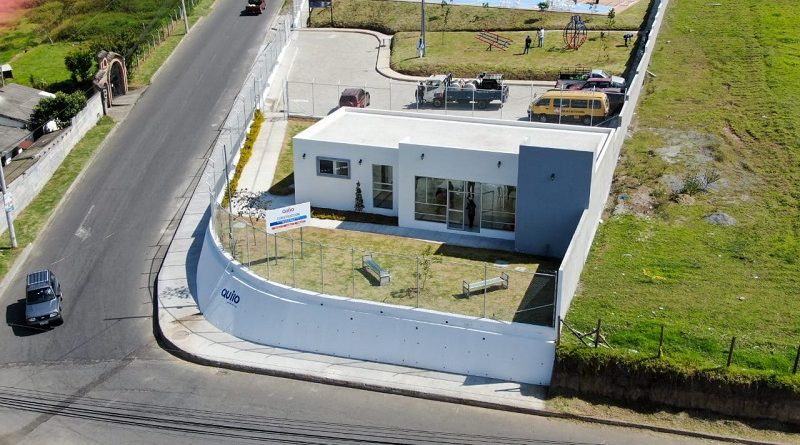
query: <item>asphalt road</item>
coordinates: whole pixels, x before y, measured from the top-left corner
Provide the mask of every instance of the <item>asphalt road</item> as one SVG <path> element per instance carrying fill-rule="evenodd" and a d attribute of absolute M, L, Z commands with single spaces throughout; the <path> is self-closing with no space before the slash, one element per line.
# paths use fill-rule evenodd
<path fill-rule="evenodd" d="M 220 1 L 210 16 L 200 22 L 170 60 L 125 121 L 117 129 L 62 204 L 8 288 L 0 290 L 0 304 L 6 307 L 7 326 L 0 330 L 0 443 L 131 444 L 154 443 L 239 443 L 259 440 L 269 443 L 446 443 L 450 444 L 555 443 L 624 443 L 637 444 L 698 443 L 684 438 L 481 409 L 215 369 L 183 362 L 160 348 L 153 339 L 152 302 L 154 274 L 175 227 L 175 217 L 193 187 L 207 151 L 253 59 L 268 25 L 267 17 L 240 17 L 241 2 Z M 52 269 L 63 282 L 65 323 L 51 330 L 31 330 L 20 327 L 25 271 L 46 267 Z M 277 3 L 270 2 L 268 13 L 274 14 Z"/>

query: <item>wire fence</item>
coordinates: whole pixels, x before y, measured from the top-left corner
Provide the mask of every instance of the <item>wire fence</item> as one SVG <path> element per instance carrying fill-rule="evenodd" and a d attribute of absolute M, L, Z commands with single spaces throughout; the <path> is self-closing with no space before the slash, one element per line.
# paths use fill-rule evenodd
<path fill-rule="evenodd" d="M 797 374 L 800 363 L 800 346 L 768 344 L 751 339 L 748 335 L 721 336 L 691 340 L 698 346 L 693 346 L 686 341 L 687 333 L 682 330 L 669 328 L 664 325 L 651 324 L 649 328 L 639 329 L 634 334 L 631 330 L 603 323 L 602 319 L 598 319 L 595 325 L 590 328 L 584 324 L 579 326 L 572 322 L 559 318 L 558 323 L 566 329 L 561 330 L 561 335 L 567 335 L 586 347 L 615 349 L 624 348 L 630 352 L 659 359 L 670 356 L 690 354 L 695 357 L 691 361 L 696 362 L 698 353 L 714 365 L 727 368 L 733 366 L 744 368 L 775 371 L 780 374 Z M 633 341 L 637 346 L 630 346 Z"/>
<path fill-rule="evenodd" d="M 159 45 L 172 35 L 185 33 L 184 29 L 183 14 L 179 5 L 178 7 L 155 19 L 147 26 L 143 25 L 143 29 L 139 36 L 138 41 L 125 51 L 124 56 L 128 70 L 132 72 L 148 57 L 157 49 Z M 185 0 L 186 11 L 187 17 L 200 0 Z"/>
<path fill-rule="evenodd" d="M 311 240 L 308 234 L 304 238 L 300 229 L 275 235 L 267 233 L 256 220 L 233 215 L 220 205 L 212 205 L 214 230 L 224 250 L 254 273 L 268 280 L 291 287 L 326 294 L 457 314 L 468 316 L 549 326 L 553 326 L 555 304 L 556 273 L 538 271 L 535 267 L 511 267 L 507 265 L 457 259 L 443 255 L 410 255 L 372 251 L 362 246 L 343 246 Z"/>

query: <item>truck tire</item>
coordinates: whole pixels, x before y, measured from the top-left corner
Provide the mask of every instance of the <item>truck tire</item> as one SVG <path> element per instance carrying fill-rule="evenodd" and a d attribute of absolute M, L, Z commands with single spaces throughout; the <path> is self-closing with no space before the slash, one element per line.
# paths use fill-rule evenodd
<path fill-rule="evenodd" d="M 433 106 L 437 108 L 441 108 L 443 104 L 442 100 L 438 98 L 435 98 L 433 101 Z"/>
<path fill-rule="evenodd" d="M 539 122 L 546 123 L 548 120 L 548 118 L 546 114 L 540 114 L 538 117 Z"/>
<path fill-rule="evenodd" d="M 480 109 L 486 109 L 489 101 L 481 100 L 477 102 L 477 107 Z"/>
<path fill-rule="evenodd" d="M 590 116 L 583 116 L 582 121 L 585 125 L 590 125 L 592 124 L 592 120 Z"/>

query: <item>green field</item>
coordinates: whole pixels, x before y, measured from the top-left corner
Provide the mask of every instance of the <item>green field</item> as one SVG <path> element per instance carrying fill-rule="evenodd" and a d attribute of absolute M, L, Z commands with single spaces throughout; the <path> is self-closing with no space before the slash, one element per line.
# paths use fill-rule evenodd
<path fill-rule="evenodd" d="M 703 0 L 672 1 L 648 71 L 655 75 L 647 79 L 631 137 L 624 145 L 604 222 L 599 229 L 581 280 L 581 285 L 566 321 L 583 332 L 592 330 L 600 318 L 613 352 L 639 360 L 656 356 L 661 325 L 665 327 L 664 357 L 682 367 L 707 370 L 724 367 L 732 337 L 737 337 L 731 368 L 740 373 L 790 374 L 800 342 L 800 134 L 800 110 L 793 104 L 800 95 L 800 30 L 795 26 L 800 16 L 793 0 L 746 0 L 710 4 Z M 710 224 L 706 217 L 721 212 L 736 220 L 734 225 Z M 573 336 L 564 334 L 565 346 L 577 343 Z M 627 212 L 611 211 L 622 202 Z"/>

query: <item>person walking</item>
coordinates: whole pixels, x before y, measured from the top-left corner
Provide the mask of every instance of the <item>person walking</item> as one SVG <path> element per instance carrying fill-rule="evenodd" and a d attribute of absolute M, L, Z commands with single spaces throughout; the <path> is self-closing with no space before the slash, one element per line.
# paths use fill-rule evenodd
<path fill-rule="evenodd" d="M 532 40 L 530 34 L 528 34 L 525 40 L 524 49 L 523 54 L 528 54 L 532 43 Z"/>
<path fill-rule="evenodd" d="M 538 33 L 538 47 L 543 47 L 544 36 L 544 32 L 543 28 L 539 28 Z"/>
<path fill-rule="evenodd" d="M 421 58 L 424 56 L 425 52 L 425 45 L 424 41 L 422 37 L 419 38 L 418 46 L 418 50 L 419 58 Z"/>

